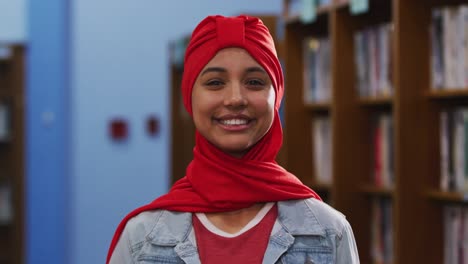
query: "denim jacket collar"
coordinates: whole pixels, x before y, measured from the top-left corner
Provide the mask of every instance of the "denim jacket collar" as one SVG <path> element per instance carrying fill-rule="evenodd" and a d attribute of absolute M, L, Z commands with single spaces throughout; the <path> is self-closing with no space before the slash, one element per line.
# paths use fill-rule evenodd
<path fill-rule="evenodd" d="M 293 200 L 289 201 L 282 201 L 278 202 L 278 219 L 281 224 L 286 231 L 292 235 L 315 235 L 324 236 L 326 235 L 326 231 L 322 224 L 318 220 L 313 210 L 308 204 L 305 200 Z"/>
<path fill-rule="evenodd" d="M 181 242 L 186 240 L 189 235 L 192 228 L 192 213 L 184 212 L 179 212 L 169 211 L 163 210 L 150 233 L 146 237 L 147 241 L 153 244 L 163 246 L 175 246 Z"/>
<path fill-rule="evenodd" d="M 313 235 L 326 236 L 326 229 L 320 224 L 313 211 L 304 200 L 293 200 L 291 201 L 282 201 L 278 202 L 278 220 L 287 233 L 294 235 Z M 174 246 L 187 240 L 192 229 L 192 213 L 183 212 L 163 211 L 157 220 L 155 225 L 151 232 L 147 235 L 146 239 L 153 244 L 164 246 Z"/>

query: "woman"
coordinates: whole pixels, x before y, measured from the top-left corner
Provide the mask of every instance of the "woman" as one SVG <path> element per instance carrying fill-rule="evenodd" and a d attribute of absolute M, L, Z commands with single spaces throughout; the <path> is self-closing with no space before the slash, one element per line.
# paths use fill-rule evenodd
<path fill-rule="evenodd" d="M 268 30 L 258 18 L 243 16 L 234 17 L 208 16 L 195 28 L 185 55 L 182 85 L 184 105 L 193 118 L 196 129 L 196 145 L 194 149 L 194 158 L 186 170 L 186 176 L 177 182 L 169 193 L 130 213 L 118 227 L 109 250 L 107 262 L 112 264 L 135 263 L 336 263 L 354 264 L 359 262 L 356 246 L 351 228 L 344 216 L 321 201 L 318 195 L 275 162 L 275 158 L 282 144 L 282 132 L 278 111 L 283 94 L 283 76 L 272 38 Z"/>

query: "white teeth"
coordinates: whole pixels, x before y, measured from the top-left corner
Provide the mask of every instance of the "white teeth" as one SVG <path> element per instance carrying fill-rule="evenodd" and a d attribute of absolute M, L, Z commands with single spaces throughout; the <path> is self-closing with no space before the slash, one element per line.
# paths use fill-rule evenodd
<path fill-rule="evenodd" d="M 228 120 L 221 120 L 220 122 L 225 125 L 243 125 L 247 124 L 248 121 L 244 119 L 232 119 Z"/>

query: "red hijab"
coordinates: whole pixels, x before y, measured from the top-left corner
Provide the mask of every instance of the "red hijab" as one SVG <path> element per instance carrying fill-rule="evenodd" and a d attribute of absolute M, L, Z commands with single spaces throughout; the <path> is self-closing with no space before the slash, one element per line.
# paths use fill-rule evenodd
<path fill-rule="evenodd" d="M 237 47 L 245 49 L 265 70 L 268 74 L 274 87 L 276 96 L 275 107 L 275 115 L 272 126 L 263 138 L 252 147 L 246 155 L 239 159 L 226 154 L 210 143 L 196 131 L 196 145 L 193 152 L 194 158 L 187 168 L 185 177 L 176 182 L 168 193 L 148 204 L 133 211 L 125 217 L 118 227 L 111 243 L 107 258 L 108 263 L 120 236 L 128 220 L 144 211 L 159 209 L 187 212 L 217 212 L 230 211 L 249 207 L 255 203 L 310 198 L 321 199 L 318 195 L 308 187 L 304 185 L 294 176 L 276 163 L 275 158 L 282 144 L 282 130 L 278 112 L 283 94 L 284 84 L 281 66 L 278 60 L 273 40 L 266 26 L 258 18 L 246 16 L 229 17 L 217 16 L 207 16 L 194 30 L 187 48 L 184 61 L 184 73 L 182 83 L 182 93 L 186 109 L 191 114 L 191 96 L 194 83 L 198 75 L 204 67 L 215 55 L 220 50 L 227 47 Z"/>

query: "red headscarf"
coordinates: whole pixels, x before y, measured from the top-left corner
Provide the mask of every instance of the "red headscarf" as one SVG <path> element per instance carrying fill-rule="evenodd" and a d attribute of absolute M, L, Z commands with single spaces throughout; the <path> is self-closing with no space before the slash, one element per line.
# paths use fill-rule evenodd
<path fill-rule="evenodd" d="M 249 207 L 255 203 L 308 198 L 312 197 L 321 199 L 316 193 L 302 183 L 294 176 L 276 163 L 275 158 L 282 144 L 282 130 L 278 112 L 283 94 L 284 84 L 281 66 L 278 60 L 273 40 L 267 28 L 260 19 L 247 16 L 228 17 L 218 16 L 207 16 L 194 30 L 186 51 L 184 63 L 184 73 L 182 83 L 182 92 L 185 106 L 188 112 L 192 113 L 191 102 L 192 88 L 197 77 L 206 64 L 212 59 L 219 50 L 229 47 L 237 47 L 245 49 L 265 70 L 272 81 L 276 95 L 274 120 L 270 129 L 262 139 L 258 142 L 240 159 L 228 155 L 210 143 L 196 131 L 196 145 L 194 149 L 194 158 L 187 168 L 185 177 L 176 182 L 169 192 L 149 204 L 135 210 L 125 217 L 118 227 L 112 241 L 107 258 L 107 263 L 128 220 L 143 211 L 161 209 L 189 212 L 218 212 L 229 211 Z"/>

